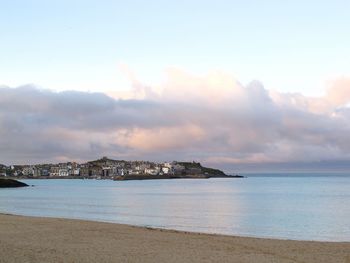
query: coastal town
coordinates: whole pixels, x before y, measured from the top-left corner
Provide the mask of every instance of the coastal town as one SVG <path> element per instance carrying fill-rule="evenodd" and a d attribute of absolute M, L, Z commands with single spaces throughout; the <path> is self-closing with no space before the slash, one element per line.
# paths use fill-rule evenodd
<path fill-rule="evenodd" d="M 75 162 L 69 162 L 54 164 L 20 165 L 14 165 L 6 166 L 0 164 L 0 177 L 33 178 L 83 178 L 106 179 L 125 180 L 142 179 L 191 178 L 228 177 L 223 171 L 216 169 L 204 167 L 199 163 L 195 162 L 176 162 L 178 161 L 158 163 L 147 161 L 135 161 L 115 160 L 104 157 L 100 159 L 80 164 Z"/>

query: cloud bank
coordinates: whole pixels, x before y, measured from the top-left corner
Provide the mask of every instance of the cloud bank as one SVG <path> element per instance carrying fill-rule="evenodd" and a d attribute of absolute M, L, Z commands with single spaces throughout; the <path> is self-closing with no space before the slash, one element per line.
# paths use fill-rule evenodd
<path fill-rule="evenodd" d="M 158 86 L 150 87 L 133 78 L 133 90 L 127 98 L 121 98 L 116 94 L 95 93 L 72 91 L 56 92 L 37 88 L 33 86 L 25 86 L 14 88 L 4 86 L 0 88 L 0 163 L 21 163 L 52 162 L 70 160 L 84 161 L 105 155 L 120 159 L 145 159 L 158 161 L 171 160 L 194 160 L 218 167 L 232 167 L 245 165 L 273 163 L 299 163 L 350 160 L 350 79 L 341 79 L 332 83 L 325 96 L 316 98 L 307 97 L 300 94 L 289 94 L 266 90 L 260 82 L 254 81 L 244 87 L 229 75 L 217 72 L 202 76 L 197 76 L 175 69 L 167 71 L 166 80 Z"/>

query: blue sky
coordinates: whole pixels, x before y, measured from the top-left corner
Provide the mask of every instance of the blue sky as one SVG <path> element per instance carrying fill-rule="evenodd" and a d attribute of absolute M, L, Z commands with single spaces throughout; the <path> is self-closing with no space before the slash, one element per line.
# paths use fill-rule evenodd
<path fill-rule="evenodd" d="M 15 1 L 0 1 L 0 84 L 14 86 L 30 83 L 46 88 L 59 90 L 68 89 L 101 91 L 113 89 L 126 89 L 129 84 L 118 68 L 118 64 L 125 64 L 144 82 L 152 84 L 162 80 L 164 69 L 175 66 L 196 74 L 200 74 L 215 70 L 225 71 L 244 84 L 258 78 L 269 89 L 292 92 L 301 92 L 306 95 L 322 95 L 329 80 L 348 75 L 350 70 L 350 40 L 349 33 L 350 17 L 348 13 L 350 1 L 76 1 L 50 1 Z"/>

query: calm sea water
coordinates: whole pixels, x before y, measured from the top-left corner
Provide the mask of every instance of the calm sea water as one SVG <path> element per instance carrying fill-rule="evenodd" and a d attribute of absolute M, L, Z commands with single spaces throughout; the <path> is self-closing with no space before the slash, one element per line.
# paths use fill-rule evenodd
<path fill-rule="evenodd" d="M 247 236 L 307 240 L 350 241 L 350 176 L 310 176 L 304 175 L 294 176 L 290 174 L 286 177 L 275 176 L 251 177 L 240 179 L 202 179 L 131 181 L 91 180 L 22 180 L 27 183 L 36 186 L 17 189 L 0 189 L 0 212 L 24 215 L 84 219 L 189 231 Z"/>

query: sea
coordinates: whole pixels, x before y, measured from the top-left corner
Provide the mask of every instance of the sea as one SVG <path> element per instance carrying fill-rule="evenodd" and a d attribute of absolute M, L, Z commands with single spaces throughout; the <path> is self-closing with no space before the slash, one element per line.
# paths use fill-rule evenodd
<path fill-rule="evenodd" d="M 281 173 L 279 174 L 245 174 L 246 178 L 177 179 L 161 180 L 128 181 L 67 179 L 35 179 L 21 180 L 34 187 L 0 189 L 0 213 L 33 216 L 78 219 L 126 224 L 156 228 L 171 229 L 184 231 L 255 237 L 300 240 L 331 241 L 350 241 L 350 173 Z"/>

